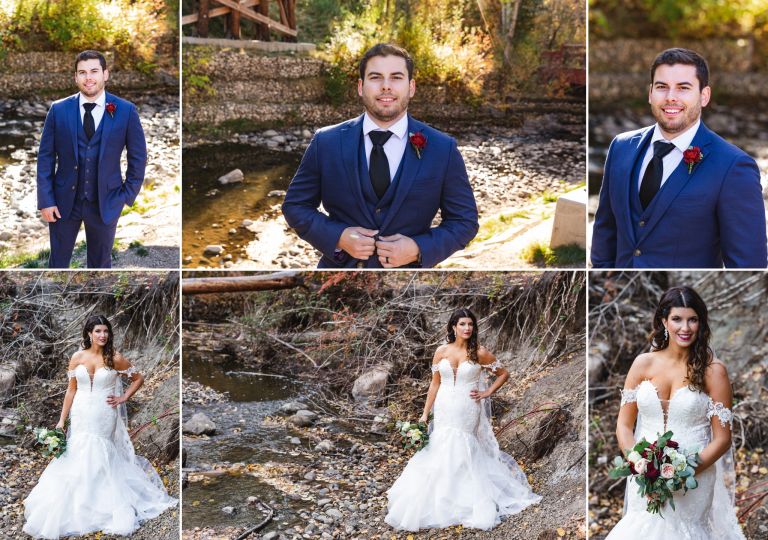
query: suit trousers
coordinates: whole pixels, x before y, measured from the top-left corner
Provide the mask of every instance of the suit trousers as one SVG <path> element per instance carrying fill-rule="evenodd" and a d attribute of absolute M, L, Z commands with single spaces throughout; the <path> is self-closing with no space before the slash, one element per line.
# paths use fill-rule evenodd
<path fill-rule="evenodd" d="M 98 201 L 92 201 L 77 199 L 68 217 L 49 224 L 51 250 L 49 262 L 49 268 L 69 268 L 72 255 L 81 224 L 85 225 L 87 253 L 87 268 L 111 268 L 111 256 L 118 219 L 109 224 L 104 224 L 100 214 Z"/>

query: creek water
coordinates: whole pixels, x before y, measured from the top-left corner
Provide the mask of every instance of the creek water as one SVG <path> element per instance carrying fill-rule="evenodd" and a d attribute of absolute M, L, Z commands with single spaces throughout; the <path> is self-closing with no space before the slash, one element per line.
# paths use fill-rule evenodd
<path fill-rule="evenodd" d="M 24 139 L 30 137 L 34 127 L 30 120 L 22 118 L 14 118 L 0 117 L 0 167 L 20 161 L 12 156 L 15 152 L 24 148 Z"/>
<path fill-rule="evenodd" d="M 202 406 L 185 406 L 185 418 L 200 411 L 213 420 L 217 427 L 217 433 L 209 438 L 185 438 L 188 468 L 200 470 L 210 469 L 213 464 L 256 464 L 307 463 L 305 459 L 287 439 L 301 435 L 290 428 L 263 422 L 265 418 L 276 414 L 281 405 L 289 401 L 306 398 L 311 394 L 306 386 L 294 380 L 280 377 L 245 374 L 235 371 L 237 367 L 206 362 L 185 351 L 184 378 L 210 387 L 220 392 L 229 392 L 230 401 Z M 271 504 L 276 510 L 275 519 L 267 530 L 275 529 L 278 521 L 291 526 L 300 522 L 298 513 L 307 508 L 307 503 L 290 497 L 280 490 L 249 474 L 219 476 L 202 482 L 190 482 L 184 493 L 184 525 L 186 529 L 196 527 L 251 526 L 261 521 L 263 515 L 247 503 L 247 497 L 254 496 Z M 226 514 L 221 509 L 227 506 L 235 508 L 235 514 Z M 308 443 L 302 438 L 302 447 Z"/>
<path fill-rule="evenodd" d="M 191 266 L 219 266 L 204 257 L 205 246 L 214 244 L 223 245 L 228 253 L 236 253 L 253 239 L 253 233 L 240 226 L 245 219 L 256 221 L 263 217 L 277 215 L 283 197 L 269 197 L 269 192 L 286 190 L 300 162 L 302 154 L 269 150 L 244 144 L 227 143 L 214 145 L 202 145 L 183 150 L 183 255 L 192 257 Z M 240 183 L 221 185 L 217 179 L 236 168 L 243 172 L 244 180 Z M 235 229 L 236 233 L 230 234 L 229 229 Z"/>

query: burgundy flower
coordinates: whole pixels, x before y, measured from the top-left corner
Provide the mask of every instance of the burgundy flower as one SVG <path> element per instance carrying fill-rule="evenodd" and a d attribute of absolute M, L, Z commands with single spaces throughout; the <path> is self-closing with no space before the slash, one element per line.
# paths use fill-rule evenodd
<path fill-rule="evenodd" d="M 416 152 L 418 158 L 421 159 L 421 151 L 426 147 L 427 141 L 426 137 L 424 136 L 422 132 L 419 131 L 414 133 L 412 132 L 409 133 L 409 140 L 413 147 Z"/>
<path fill-rule="evenodd" d="M 701 150 L 698 146 L 689 146 L 683 153 L 683 160 L 688 166 L 688 171 L 691 175 L 694 166 L 702 161 L 704 157 L 704 155 Z"/>
<path fill-rule="evenodd" d="M 676 441 L 670 440 L 669 440 L 666 445 L 668 447 L 672 447 L 670 448 L 676 449 L 680 446 L 679 445 Z"/>
<path fill-rule="evenodd" d="M 656 480 L 659 476 L 660 472 L 654 465 L 652 461 L 648 463 L 647 468 L 645 473 L 645 477 L 652 481 Z"/>
<path fill-rule="evenodd" d="M 106 111 L 110 114 L 110 117 L 114 118 L 114 114 L 116 110 L 116 105 L 111 102 L 107 102 L 105 106 Z"/>

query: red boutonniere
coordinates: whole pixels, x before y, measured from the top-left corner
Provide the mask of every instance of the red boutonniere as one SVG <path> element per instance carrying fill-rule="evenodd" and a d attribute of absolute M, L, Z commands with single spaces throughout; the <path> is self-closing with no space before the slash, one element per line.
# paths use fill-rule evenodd
<path fill-rule="evenodd" d="M 413 147 L 417 155 L 418 159 L 421 159 L 421 151 L 425 148 L 427 144 L 427 140 L 425 136 L 419 131 L 414 133 L 409 131 L 409 140 Z"/>
<path fill-rule="evenodd" d="M 699 163 L 704 159 L 704 155 L 701 150 L 698 146 L 689 146 L 684 152 L 683 158 L 684 162 L 688 165 L 688 170 L 689 174 L 691 174 L 695 165 Z"/>
<path fill-rule="evenodd" d="M 111 102 L 107 102 L 105 106 L 105 109 L 109 114 L 112 119 L 116 110 L 116 105 Z"/>

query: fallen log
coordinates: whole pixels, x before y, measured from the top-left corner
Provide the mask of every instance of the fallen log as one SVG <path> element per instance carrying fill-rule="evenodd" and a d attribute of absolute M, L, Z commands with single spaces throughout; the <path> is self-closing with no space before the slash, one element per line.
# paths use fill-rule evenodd
<path fill-rule="evenodd" d="M 182 279 L 182 293 L 187 295 L 221 293 L 242 292 L 285 289 L 303 286 L 304 282 L 298 272 L 280 272 L 262 275 L 225 277 L 187 278 Z"/>

